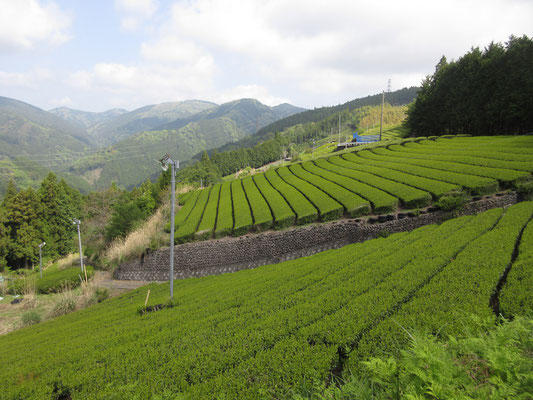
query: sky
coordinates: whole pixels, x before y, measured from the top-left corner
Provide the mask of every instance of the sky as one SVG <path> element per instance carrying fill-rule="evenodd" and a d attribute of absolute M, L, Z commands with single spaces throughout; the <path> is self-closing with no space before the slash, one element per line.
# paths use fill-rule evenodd
<path fill-rule="evenodd" d="M 286 102 L 306 108 L 334 105 L 386 90 L 390 79 L 391 90 L 418 85 L 425 76 L 432 73 L 441 56 L 455 60 L 473 47 L 485 48 L 491 41 L 504 43 L 511 35 L 533 37 L 533 1 L 529 0 L 367 0 L 54 0 L 0 0 L 0 96 L 15 98 L 47 110 L 61 106 L 95 112 L 116 108 L 131 110 L 149 104 L 196 99 L 221 103 L 241 98 L 255 98 L 270 106 Z"/>

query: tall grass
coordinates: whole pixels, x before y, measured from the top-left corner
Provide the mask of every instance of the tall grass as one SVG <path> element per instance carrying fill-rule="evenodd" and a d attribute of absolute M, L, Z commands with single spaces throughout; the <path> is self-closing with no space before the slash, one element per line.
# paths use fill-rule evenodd
<path fill-rule="evenodd" d="M 164 232 L 164 227 L 169 217 L 169 202 L 167 202 L 156 210 L 154 214 L 137 229 L 129 234 L 126 238 L 120 238 L 115 240 L 106 251 L 104 256 L 109 265 L 113 266 L 127 259 L 140 256 L 147 248 L 158 248 L 166 242 L 167 236 Z"/>

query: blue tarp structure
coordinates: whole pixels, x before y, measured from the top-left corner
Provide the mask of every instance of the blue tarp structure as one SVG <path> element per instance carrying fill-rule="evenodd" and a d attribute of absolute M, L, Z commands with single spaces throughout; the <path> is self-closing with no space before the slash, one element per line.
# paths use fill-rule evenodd
<path fill-rule="evenodd" d="M 355 139 L 357 143 L 367 143 L 376 142 L 380 140 L 380 135 L 366 135 L 362 136 L 358 135 L 357 130 L 353 135 L 353 139 Z"/>

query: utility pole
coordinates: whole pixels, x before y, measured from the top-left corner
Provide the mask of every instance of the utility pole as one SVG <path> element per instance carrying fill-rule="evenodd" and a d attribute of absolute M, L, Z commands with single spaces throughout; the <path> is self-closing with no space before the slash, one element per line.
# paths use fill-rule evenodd
<path fill-rule="evenodd" d="M 379 140 L 381 141 L 382 137 L 383 123 L 384 103 L 384 90 L 382 93 L 382 97 L 381 114 L 380 132 Z"/>
<path fill-rule="evenodd" d="M 175 181 L 176 169 L 179 169 L 179 161 L 173 161 L 167 153 L 160 161 L 163 171 L 165 171 L 168 169 L 168 165 L 171 165 L 171 219 L 170 223 L 171 227 L 170 238 L 170 271 L 169 275 L 170 285 L 170 299 L 173 299 L 173 292 L 174 270 L 174 233 L 175 217 L 174 219 L 175 211 Z"/>
<path fill-rule="evenodd" d="M 338 142 L 340 146 L 341 134 L 341 115 L 339 115 L 338 130 L 338 135 L 339 137 Z"/>
<path fill-rule="evenodd" d="M 77 225 L 77 229 L 79 242 L 80 263 L 81 271 L 83 272 L 84 270 L 83 257 L 81 241 L 80 227 L 81 221 L 78 219 L 73 219 L 73 223 Z"/>
<path fill-rule="evenodd" d="M 39 251 L 40 267 L 40 278 L 42 278 L 42 247 L 47 243 L 43 242 L 40 244 L 39 245 Z"/>

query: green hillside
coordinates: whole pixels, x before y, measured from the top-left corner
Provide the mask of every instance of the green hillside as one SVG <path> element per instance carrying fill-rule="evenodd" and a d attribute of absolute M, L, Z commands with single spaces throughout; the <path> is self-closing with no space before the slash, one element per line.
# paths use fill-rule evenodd
<path fill-rule="evenodd" d="M 326 221 L 343 217 L 356 217 L 361 215 L 389 213 L 397 210 L 424 207 L 453 192 L 461 191 L 470 196 L 477 196 L 516 187 L 520 182 L 530 180 L 533 169 L 533 136 L 504 136 L 500 137 L 470 137 L 385 141 L 375 144 L 365 145 L 333 155 L 273 169 L 250 178 L 256 187 L 228 181 L 222 184 L 217 204 L 211 202 L 211 207 L 218 210 L 219 219 L 210 221 L 211 226 L 200 225 L 208 197 L 209 188 L 203 190 L 195 204 L 187 204 L 176 215 L 176 241 L 182 242 L 194 239 L 194 232 L 199 232 L 198 238 L 206 238 L 206 229 L 219 237 L 225 234 L 241 235 L 251 230 L 265 226 L 284 227 L 291 223 L 302 224 L 317 221 Z M 256 216 L 254 212 L 265 199 L 272 213 L 266 221 L 262 212 Z M 240 196 L 235 188 L 242 186 L 247 196 Z M 276 214 L 278 209 L 289 210 L 290 217 L 280 210 L 280 217 Z M 256 189 L 262 193 L 262 198 L 254 195 Z M 226 221 L 221 217 L 228 214 Z"/>
<path fill-rule="evenodd" d="M 503 310 L 509 310 L 507 300 L 518 296 L 527 311 L 533 304 L 530 290 L 510 279 L 504 284 L 507 271 L 512 277 L 515 257 L 532 275 L 531 264 L 522 261 L 532 253 L 533 202 L 525 202 L 505 209 L 494 209 L 477 215 L 452 219 L 438 226 L 432 225 L 300 259 L 224 275 L 178 281 L 174 283 L 175 302 L 159 311 L 140 315 L 138 311 L 145 301 L 147 289 L 151 290 L 150 305 L 164 303 L 168 296 L 168 284 L 152 284 L 84 310 L 13 332 L 0 338 L 0 376 L 3 399 L 41 399 L 46 398 L 99 399 L 139 398 L 146 399 L 290 399 L 297 395 L 305 396 L 317 386 L 335 383 L 333 379 L 356 373 L 367 355 L 396 355 L 409 340 L 404 329 L 419 328 L 444 336 L 463 332 L 471 314 L 494 321 L 499 310 L 490 304 L 496 304 Z M 498 298 L 501 285 L 506 297 Z"/>
<path fill-rule="evenodd" d="M 167 124 L 160 126 L 159 129 L 165 129 L 169 130 L 181 128 L 192 122 L 203 120 L 217 119 L 223 117 L 229 118 L 235 122 L 237 126 L 249 135 L 255 133 L 261 128 L 288 115 L 299 113 L 305 110 L 301 108 L 286 104 L 273 107 L 267 106 L 254 99 L 240 99 L 217 106 L 199 113 L 189 118 L 183 118 Z"/>
<path fill-rule="evenodd" d="M 3 97 L 0 97 L 0 198 L 4 194 L 8 181 L 12 178 L 19 188 L 37 187 L 50 170 L 57 171 L 63 166 L 70 164 L 74 159 L 78 159 L 81 155 L 95 150 L 91 139 L 84 130 L 64 120 L 41 109 L 20 101 Z M 78 178 L 71 177 L 67 174 L 60 174 L 78 189 L 86 190 L 89 185 Z"/>
<path fill-rule="evenodd" d="M 154 129 L 161 125 L 177 119 L 186 118 L 205 110 L 215 107 L 217 105 L 210 102 L 195 100 L 190 100 L 179 102 L 170 102 L 146 106 L 140 108 L 130 112 L 122 114 L 112 119 L 102 121 L 90 126 L 88 131 L 100 145 L 109 145 L 120 141 L 127 138 L 133 134 Z"/>
<path fill-rule="evenodd" d="M 306 124 L 323 122 L 329 118 L 343 112 L 350 112 L 368 106 L 376 106 L 382 103 L 382 94 L 377 94 L 361 98 L 355 99 L 345 103 L 335 106 L 327 106 L 304 111 L 284 118 L 263 127 L 252 135 L 243 139 L 238 142 L 227 144 L 218 150 L 223 151 L 251 147 L 271 137 L 277 132 L 281 132 L 288 128 L 301 124 Z M 410 103 L 416 98 L 419 87 L 413 87 L 409 88 L 405 88 L 385 94 L 385 101 L 392 106 L 404 106 Z M 362 129 L 365 126 L 361 125 Z"/>
<path fill-rule="evenodd" d="M 160 166 L 156 161 L 166 153 L 183 162 L 189 160 L 196 154 L 207 149 L 217 148 L 229 142 L 235 142 L 264 125 L 288 113 L 300 110 L 296 106 L 282 105 L 278 108 L 265 106 L 256 100 L 242 99 L 211 108 L 207 111 L 199 112 L 192 117 L 178 120 L 162 126 L 160 130 L 149 130 L 135 134 L 101 151 L 75 161 L 65 172 L 83 176 L 96 189 L 104 189 L 114 182 L 126 187 L 136 185 L 160 172 Z"/>
<path fill-rule="evenodd" d="M 123 109 L 113 109 L 103 112 L 90 112 L 72 109 L 65 107 L 60 107 L 48 111 L 50 113 L 56 115 L 67 121 L 84 129 L 89 129 L 97 124 L 105 122 L 124 114 L 128 113 L 128 111 Z"/>

